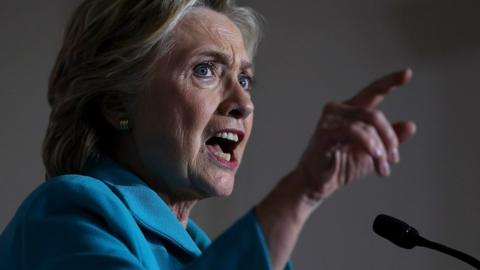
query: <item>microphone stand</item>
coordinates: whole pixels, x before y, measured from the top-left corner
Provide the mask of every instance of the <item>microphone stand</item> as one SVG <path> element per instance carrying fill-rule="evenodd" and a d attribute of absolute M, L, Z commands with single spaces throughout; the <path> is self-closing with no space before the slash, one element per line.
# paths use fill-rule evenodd
<path fill-rule="evenodd" d="M 429 240 L 419 235 L 418 234 L 415 240 L 416 240 L 416 244 L 417 246 L 429 248 L 449 255 L 454 257 L 476 268 L 476 269 L 480 269 L 480 261 L 473 257 L 467 254 L 457 250 L 438 243 Z"/>
<path fill-rule="evenodd" d="M 374 232 L 383 237 L 389 240 L 393 243 L 403 248 L 410 249 L 414 248 L 415 246 L 419 246 L 429 248 L 451 256 L 460 260 L 474 267 L 478 270 L 480 270 L 480 261 L 473 257 L 465 253 L 435 242 L 429 240 L 421 236 L 417 230 L 406 223 L 393 217 L 382 214 L 376 217 L 373 226 Z"/>

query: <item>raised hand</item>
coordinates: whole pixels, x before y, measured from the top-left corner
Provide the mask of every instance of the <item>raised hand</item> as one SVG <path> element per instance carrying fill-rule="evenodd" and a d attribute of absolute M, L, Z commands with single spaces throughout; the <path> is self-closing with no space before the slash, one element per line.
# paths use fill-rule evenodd
<path fill-rule="evenodd" d="M 295 171 L 305 182 L 307 186 L 307 196 L 314 201 L 320 201 L 328 197 L 337 189 L 374 171 L 381 176 L 390 176 L 390 166 L 398 162 L 400 158 L 398 149 L 399 145 L 414 135 L 416 128 L 414 123 L 410 121 L 405 121 L 394 123 L 390 123 L 382 111 L 378 110 L 378 106 L 384 99 L 391 92 L 397 87 L 405 84 L 412 78 L 412 72 L 409 68 L 386 76 L 372 83 L 349 100 L 339 103 L 330 103 L 325 107 L 320 120 L 306 150 L 303 155 L 299 164 Z"/>
<path fill-rule="evenodd" d="M 414 134 L 416 127 L 410 120 L 391 124 L 385 116 L 377 107 L 393 89 L 408 82 L 412 75 L 411 70 L 407 69 L 386 76 L 374 82 L 352 98 L 342 103 L 331 103 L 326 106 L 312 138 L 297 167 L 280 181 L 277 185 L 256 207 L 256 212 L 260 226 L 267 242 L 273 269 L 278 270 L 283 269 L 292 251 L 305 222 L 321 202 L 339 188 L 374 171 L 383 176 L 390 175 L 390 165 L 397 163 L 400 159 L 398 149 L 399 145 Z"/>

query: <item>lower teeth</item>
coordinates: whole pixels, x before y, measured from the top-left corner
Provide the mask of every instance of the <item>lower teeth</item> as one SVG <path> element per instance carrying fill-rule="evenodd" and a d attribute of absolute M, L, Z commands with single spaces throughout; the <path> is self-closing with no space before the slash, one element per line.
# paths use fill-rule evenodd
<path fill-rule="evenodd" d="M 230 161 L 231 159 L 231 154 L 229 153 L 222 153 L 216 152 L 215 155 L 227 161 Z"/>

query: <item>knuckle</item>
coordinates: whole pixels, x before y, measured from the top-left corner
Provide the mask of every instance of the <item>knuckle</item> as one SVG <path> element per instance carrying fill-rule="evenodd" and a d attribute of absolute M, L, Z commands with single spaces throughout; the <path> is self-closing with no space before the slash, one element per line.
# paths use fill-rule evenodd
<path fill-rule="evenodd" d="M 367 145 L 370 150 L 370 151 L 374 151 L 375 152 L 377 148 L 377 140 L 376 140 L 373 138 L 369 138 L 367 141 Z"/>
<path fill-rule="evenodd" d="M 362 131 L 362 124 L 359 122 L 355 122 L 351 123 L 348 127 L 350 132 L 351 131 L 353 133 L 361 133 Z"/>
<path fill-rule="evenodd" d="M 336 110 L 339 106 L 338 102 L 329 102 L 325 105 L 324 109 L 324 113 L 332 113 L 336 111 Z"/>
<path fill-rule="evenodd" d="M 377 120 L 383 120 L 385 118 L 383 112 L 382 112 L 378 110 L 373 110 L 371 113 L 373 118 Z"/>
<path fill-rule="evenodd" d="M 331 125 L 331 124 L 339 122 L 340 120 L 335 114 L 329 113 L 323 113 L 320 120 L 320 123 L 323 125 L 328 124 L 326 125 Z"/>
<path fill-rule="evenodd" d="M 370 136 L 375 136 L 377 132 L 376 133 L 376 129 L 373 126 L 369 125 L 368 124 L 365 128 L 365 129 Z"/>
<path fill-rule="evenodd" d="M 383 123 L 385 118 L 383 113 L 381 111 L 377 110 L 370 110 L 368 113 L 370 120 L 375 123 Z"/>
<path fill-rule="evenodd" d="M 338 118 L 334 116 L 336 115 L 329 114 L 326 114 L 322 115 L 320 122 L 319 120 L 319 125 L 318 125 L 320 129 L 325 130 L 337 128 L 341 123 Z"/>
<path fill-rule="evenodd" d="M 389 131 L 388 136 L 389 137 L 391 146 L 395 148 L 398 147 L 399 143 L 399 141 L 396 134 L 394 133 L 393 129 L 390 129 L 390 133 Z"/>

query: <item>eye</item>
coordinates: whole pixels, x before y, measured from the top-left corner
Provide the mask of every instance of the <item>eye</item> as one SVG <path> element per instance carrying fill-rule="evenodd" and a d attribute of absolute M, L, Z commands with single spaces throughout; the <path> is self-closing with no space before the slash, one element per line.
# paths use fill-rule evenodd
<path fill-rule="evenodd" d="M 239 77 L 239 83 L 243 89 L 248 90 L 252 90 L 253 78 L 247 75 L 243 75 Z"/>
<path fill-rule="evenodd" d="M 193 69 L 193 74 L 198 77 L 201 78 L 209 78 L 213 76 L 214 74 L 213 69 L 214 71 L 214 64 L 212 63 L 203 63 L 196 65 Z"/>

